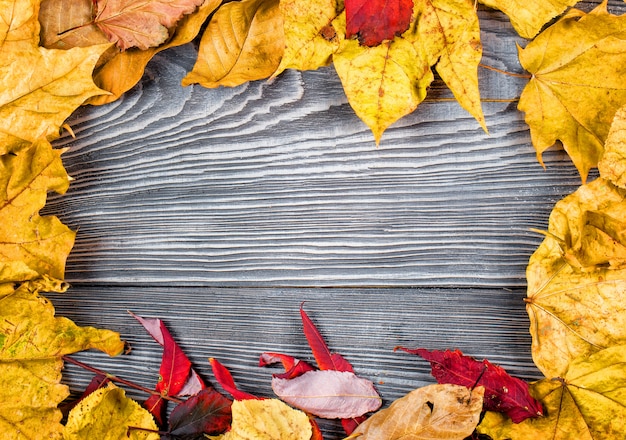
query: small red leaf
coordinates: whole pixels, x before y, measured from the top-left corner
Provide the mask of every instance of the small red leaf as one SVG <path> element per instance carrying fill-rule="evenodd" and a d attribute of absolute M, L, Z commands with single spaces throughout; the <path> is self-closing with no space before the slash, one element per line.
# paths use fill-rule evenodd
<path fill-rule="evenodd" d="M 488 360 L 478 361 L 471 357 L 463 355 L 461 351 L 429 351 L 425 349 L 409 349 L 402 347 L 396 348 L 412 354 L 417 354 L 431 363 L 432 373 L 438 383 L 446 383 L 473 387 L 479 384 L 485 388 L 484 407 L 487 410 L 506 413 L 514 423 L 519 423 L 525 419 L 543 415 L 542 405 L 530 395 L 527 383 L 517 378 L 511 376 L 501 367 L 491 364 Z"/>
<path fill-rule="evenodd" d="M 286 371 L 281 374 L 274 374 L 273 377 L 287 379 L 291 379 L 299 376 L 308 371 L 316 370 L 315 368 L 306 362 L 298 359 L 291 356 L 277 353 L 262 353 L 259 362 L 259 366 L 265 366 L 281 362 Z"/>
<path fill-rule="evenodd" d="M 383 41 L 393 39 L 396 35 L 400 35 L 408 29 L 411 21 L 413 10 L 413 0 L 345 0 L 346 24 L 346 32 L 348 38 L 358 36 L 359 42 L 363 45 L 371 47 L 379 44 Z"/>
<path fill-rule="evenodd" d="M 212 368 L 213 373 L 217 381 L 222 387 L 226 391 L 231 394 L 234 399 L 238 400 L 255 399 L 261 400 L 263 399 L 256 396 L 238 389 L 230 373 L 227 368 L 214 358 L 209 358 L 209 362 Z"/>
<path fill-rule="evenodd" d="M 367 420 L 367 416 L 362 416 L 358 417 L 342 419 L 341 418 L 341 423 L 343 428 L 347 435 L 349 435 L 362 423 L 366 420 Z"/>
<path fill-rule="evenodd" d="M 351 364 L 340 355 L 331 353 L 325 341 L 317 328 L 301 306 L 300 309 L 301 318 L 303 323 L 303 331 L 311 349 L 317 364 L 320 370 L 326 370 L 345 371 L 354 372 Z"/>
<path fill-rule="evenodd" d="M 217 435 L 226 431 L 229 427 L 231 423 L 231 400 L 227 398 L 212 388 L 206 388 L 175 407 L 170 416 L 169 421 L 170 429 L 164 439 L 195 438 L 203 438 L 203 434 L 212 435 Z"/>

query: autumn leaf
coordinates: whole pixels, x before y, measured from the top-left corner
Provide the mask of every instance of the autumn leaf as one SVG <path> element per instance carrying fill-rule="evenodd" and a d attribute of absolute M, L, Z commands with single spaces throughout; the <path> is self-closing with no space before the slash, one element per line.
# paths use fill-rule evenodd
<path fill-rule="evenodd" d="M 60 356 L 91 348 L 98 349 L 112 355 L 118 355 L 123 349 L 124 345 L 115 332 L 87 327 L 78 327 L 68 319 L 54 316 L 54 310 L 50 302 L 38 294 L 41 289 L 63 290 L 64 286 L 50 280 L 38 280 L 24 283 L 16 289 L 5 283 L 0 296 L 0 432 L 7 438 L 51 438 L 60 439 L 63 427 L 60 423 L 62 415 L 56 406 L 70 394 L 67 386 L 60 384 L 63 363 Z"/>
<path fill-rule="evenodd" d="M 572 9 L 556 23 L 541 33 L 523 49 L 519 49 L 519 58 L 522 66 L 533 75 L 521 94 L 518 108 L 525 113 L 525 119 L 530 128 L 532 141 L 540 163 L 544 151 L 560 140 L 579 172 L 584 183 L 590 169 L 596 166 L 604 147 L 612 120 L 617 110 L 626 103 L 626 85 L 623 80 L 626 75 L 626 16 L 617 16 L 607 13 L 607 2 L 604 1 L 588 14 Z"/>
<path fill-rule="evenodd" d="M 408 349 L 398 346 L 401 350 L 418 355 L 430 362 L 432 369 L 432 374 L 440 385 L 446 383 L 464 386 L 470 388 L 479 385 L 485 388 L 484 405 L 485 410 L 500 412 L 504 413 L 510 417 L 514 423 L 518 423 L 528 418 L 542 416 L 543 412 L 540 403 L 529 394 L 528 384 L 522 380 L 511 376 L 502 368 L 486 360 L 478 361 L 471 357 L 463 355 L 459 350 L 451 351 L 430 351 L 423 349 Z"/>
<path fill-rule="evenodd" d="M 213 358 L 209 358 L 209 362 L 211 366 L 214 375 L 217 381 L 222 387 L 227 392 L 236 400 L 246 400 L 250 399 L 257 400 L 262 400 L 262 399 L 252 394 L 243 391 L 237 388 L 237 387 L 232 376 L 226 367 L 217 360 Z"/>
<path fill-rule="evenodd" d="M 360 44 L 367 46 L 375 46 L 381 43 L 385 40 L 392 40 L 395 36 L 399 36 L 407 30 L 411 21 L 413 10 L 413 0 L 395 0 L 389 1 L 373 0 L 345 0 L 346 22 L 346 33 L 347 39 L 357 35 Z"/>
<path fill-rule="evenodd" d="M 479 0 L 479 2 L 489 7 L 497 9 L 503 12 L 509 17 L 514 28 L 520 36 L 528 39 L 532 39 L 537 35 L 544 25 L 565 11 L 567 7 L 575 5 L 579 0 Z"/>
<path fill-rule="evenodd" d="M 249 399 L 247 400 L 235 400 L 232 405 L 232 423 L 231 430 L 218 439 L 223 440 L 245 440 L 249 439 L 260 440 L 310 440 L 312 435 L 312 428 L 308 416 L 301 411 L 294 409 L 277 399 L 269 399 L 261 400 Z"/>
<path fill-rule="evenodd" d="M 348 439 L 365 440 L 390 440 L 404 438 L 414 440 L 446 439 L 451 440 L 461 440 L 472 434 L 478 423 L 483 404 L 484 389 L 480 387 L 471 390 L 463 386 L 448 384 L 436 384 L 417 389 L 392 403 L 389 407 L 377 412 L 359 426 Z"/>
<path fill-rule="evenodd" d="M 479 431 L 489 435 L 495 440 L 523 440 L 539 438 L 547 440 L 612 440 L 623 437 L 626 427 L 626 346 L 614 346 L 588 356 L 584 355 L 572 361 L 562 378 L 547 378 L 531 385 L 531 393 L 542 402 L 546 410 L 545 417 L 526 420 L 519 424 L 515 424 L 501 414 L 488 412 L 478 427 Z"/>
<path fill-rule="evenodd" d="M 108 0 L 96 2 L 97 6 L 94 22 L 106 35 L 109 40 L 117 45 L 122 51 L 132 47 L 137 47 L 142 50 L 162 44 L 169 38 L 169 30 L 175 26 L 177 22 L 183 15 L 192 13 L 204 0 L 178 0 L 174 2 L 166 0 Z"/>
<path fill-rule="evenodd" d="M 611 181 L 615 185 L 622 188 L 626 188 L 626 106 L 619 108 L 615 115 L 608 134 L 603 153 L 598 164 L 598 168 L 601 177 Z"/>
<path fill-rule="evenodd" d="M 293 406 L 316 416 L 326 418 L 354 418 L 369 412 L 375 411 L 382 405 L 382 400 L 375 389 L 373 383 L 366 379 L 360 378 L 351 372 L 328 370 L 323 371 L 309 371 L 295 378 L 289 379 L 284 379 L 276 377 L 272 378 L 272 389 L 279 398 Z"/>
<path fill-rule="evenodd" d="M 102 388 L 95 391 L 80 402 L 70 411 L 64 433 L 64 440 L 117 440 L 121 439 L 144 440 L 159 440 L 160 436 L 155 432 L 147 432 L 137 428 L 142 428 L 155 431 L 158 429 L 151 415 L 136 402 L 125 395 L 125 391 L 110 382 L 106 388 Z"/>
<path fill-rule="evenodd" d="M 217 435 L 226 431 L 231 426 L 231 408 L 232 402 L 214 389 L 212 388 L 205 388 L 178 405 L 173 409 L 169 418 L 169 428 L 168 433 L 163 436 L 160 440 L 173 440 L 205 435 Z"/>
<path fill-rule="evenodd" d="M 221 86 L 237 86 L 249 81 L 267 78 L 275 71 L 281 60 L 284 48 L 284 39 L 282 35 L 283 24 L 278 0 L 244 0 L 227 3 L 220 7 L 210 21 L 201 39 L 198 57 L 193 69 L 181 82 L 184 86 L 196 83 L 209 88 Z"/>
<path fill-rule="evenodd" d="M 45 204 L 48 191 L 55 191 L 62 194 L 68 189 L 70 179 L 63 166 L 61 159 L 62 150 L 54 150 L 46 140 L 40 140 L 15 155 L 7 154 L 0 157 L 0 221 L 3 226 L 0 227 L 0 282 L 31 280 L 45 275 L 60 279 L 64 277 L 66 259 L 73 245 L 75 234 L 55 217 L 51 216 L 40 217 L 39 211 Z"/>
<path fill-rule="evenodd" d="M 556 204 L 551 214 L 546 238 L 531 257 L 527 269 L 528 291 L 526 300 L 526 306 L 530 319 L 533 360 L 547 378 L 562 376 L 571 360 L 617 344 L 626 344 L 626 310 L 623 300 L 623 291 L 626 284 L 626 271 L 622 265 L 612 269 L 608 263 L 622 257 L 621 251 L 614 239 L 606 240 L 607 247 L 600 246 L 604 241 L 595 239 L 604 235 L 615 236 L 622 234 L 626 191 L 616 187 L 606 180 L 600 178 L 582 187 Z M 581 267 L 581 263 L 594 263 L 599 265 Z"/>
<path fill-rule="evenodd" d="M 260 355 L 259 366 L 263 367 L 277 363 L 281 363 L 286 372 L 274 375 L 272 376 L 287 379 L 297 377 L 306 372 L 316 370 L 313 366 L 306 362 L 288 355 L 277 353 L 266 352 Z"/>
<path fill-rule="evenodd" d="M 35 0 L 3 0 L 0 4 L 0 68 L 2 75 L 0 82 L 0 154 L 13 152 L 38 139 L 53 139 L 58 137 L 60 128 L 70 114 L 89 97 L 106 93 L 94 85 L 91 75 L 94 67 L 101 54 L 108 49 L 109 45 L 98 45 L 85 48 L 75 48 L 67 51 L 51 50 L 39 47 L 39 24 L 37 20 L 39 2 Z"/>

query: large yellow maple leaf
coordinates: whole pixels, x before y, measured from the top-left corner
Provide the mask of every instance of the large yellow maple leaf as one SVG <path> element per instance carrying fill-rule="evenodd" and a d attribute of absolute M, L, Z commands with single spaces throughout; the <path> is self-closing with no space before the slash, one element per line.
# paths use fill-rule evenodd
<path fill-rule="evenodd" d="M 618 109 L 626 103 L 626 16 L 615 16 L 607 12 L 607 0 L 587 14 L 573 8 L 556 23 L 545 30 L 523 49 L 518 52 L 521 65 L 533 75 L 520 96 L 518 108 L 525 113 L 525 119 L 530 128 L 532 141 L 540 161 L 544 151 L 555 144 L 559 139 L 585 182 L 590 169 L 596 166 L 602 153 L 612 120 Z"/>
<path fill-rule="evenodd" d="M 92 78 L 92 71 L 101 54 L 110 46 L 106 44 L 63 51 L 46 49 L 39 46 L 39 24 L 38 20 L 39 0 L 0 0 L 0 98 L 0 154 L 15 151 L 38 139 L 52 139 L 57 137 L 61 126 L 69 115 L 89 97 L 105 93 L 94 85 Z"/>

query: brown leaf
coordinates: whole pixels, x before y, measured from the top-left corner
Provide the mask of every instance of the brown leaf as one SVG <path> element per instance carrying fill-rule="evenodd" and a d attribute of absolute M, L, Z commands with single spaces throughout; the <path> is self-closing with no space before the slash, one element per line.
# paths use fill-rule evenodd
<path fill-rule="evenodd" d="M 427 440 L 438 439 L 461 440 L 472 434 L 478 423 L 483 404 L 484 388 L 480 387 L 471 390 L 463 386 L 447 384 L 436 384 L 417 389 L 395 401 L 387 408 L 379 411 L 364 422 L 350 435 L 349 439 L 370 440 L 391 440 L 398 439 Z"/>

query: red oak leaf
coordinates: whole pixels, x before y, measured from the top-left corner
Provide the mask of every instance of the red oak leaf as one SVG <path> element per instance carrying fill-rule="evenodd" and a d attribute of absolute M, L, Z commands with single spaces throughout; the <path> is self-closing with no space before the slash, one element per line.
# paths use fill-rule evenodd
<path fill-rule="evenodd" d="M 408 29 L 411 21 L 413 10 L 413 0 L 345 0 L 346 24 L 346 33 L 348 38 L 357 36 L 361 44 L 370 47 L 378 45 L 383 41 L 393 39 L 396 35 L 400 35 Z"/>
<path fill-rule="evenodd" d="M 163 424 L 164 414 L 166 403 L 161 394 L 173 397 L 184 395 L 193 395 L 205 388 L 206 386 L 200 377 L 191 367 L 190 361 L 171 335 L 162 320 L 154 318 L 146 319 L 129 312 L 134 318 L 138 320 L 155 340 L 164 347 L 159 373 L 159 380 L 156 385 L 155 390 L 161 395 L 152 395 L 145 401 L 144 405 L 154 416 L 159 424 Z"/>
<path fill-rule="evenodd" d="M 221 394 L 213 388 L 206 388 L 175 407 L 172 412 L 169 418 L 169 428 L 168 433 L 161 437 L 164 440 L 170 440 L 186 438 L 203 438 L 203 434 L 212 435 L 217 435 L 223 433 L 230 427 L 231 421 L 231 407 L 232 401 Z"/>
<path fill-rule="evenodd" d="M 249 393 L 239 390 L 236 385 L 232 376 L 226 367 L 214 358 L 209 358 L 209 362 L 216 380 L 222 387 L 226 391 L 231 394 L 234 399 L 239 400 L 254 399 L 263 400 L 261 398 Z"/>
<path fill-rule="evenodd" d="M 517 378 L 511 376 L 501 367 L 491 364 L 488 360 L 478 361 L 471 357 L 463 355 L 460 350 L 450 351 L 429 351 L 425 349 L 409 349 L 402 347 L 395 347 L 409 353 L 418 355 L 430 362 L 432 369 L 432 374 L 439 383 L 455 384 L 470 387 L 480 385 L 485 388 L 484 401 L 484 409 L 507 414 L 514 423 L 519 423 L 526 419 L 543 415 L 542 405 L 530 395 L 527 383 Z"/>

